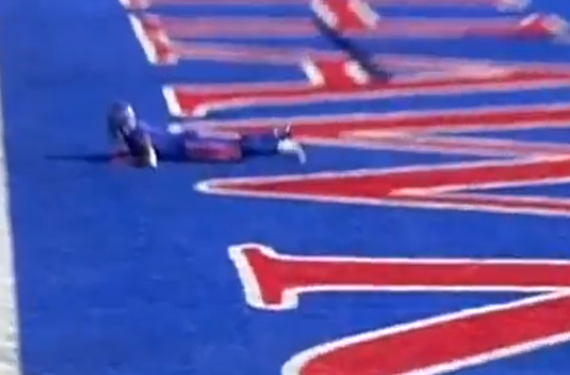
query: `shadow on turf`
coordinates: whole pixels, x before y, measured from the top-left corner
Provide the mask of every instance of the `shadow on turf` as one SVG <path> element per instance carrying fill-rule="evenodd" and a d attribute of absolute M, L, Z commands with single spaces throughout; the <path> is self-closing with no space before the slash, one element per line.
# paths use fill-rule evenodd
<path fill-rule="evenodd" d="M 45 159 L 52 161 L 59 161 L 83 163 L 96 164 L 110 164 L 114 162 L 114 158 L 108 154 L 99 153 L 99 154 L 94 153 L 92 154 L 69 154 L 47 155 Z M 222 161 L 218 162 L 212 161 L 205 162 L 193 161 L 184 158 L 164 157 L 160 157 L 160 163 L 173 163 L 196 164 L 234 164 L 240 161 Z"/>

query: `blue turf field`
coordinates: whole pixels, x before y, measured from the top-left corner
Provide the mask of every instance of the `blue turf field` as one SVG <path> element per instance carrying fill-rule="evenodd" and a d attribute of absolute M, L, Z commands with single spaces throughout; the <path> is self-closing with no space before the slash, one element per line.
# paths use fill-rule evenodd
<path fill-rule="evenodd" d="M 479 160 L 480 157 L 310 146 L 310 162 L 304 167 L 287 158 L 254 159 L 238 165 L 165 164 L 156 171 L 131 170 L 84 158 L 105 150 L 104 115 L 108 103 L 117 97 L 129 98 L 150 121 L 163 121 L 168 114 L 161 89 L 165 83 L 212 83 L 302 79 L 301 71 L 289 67 L 188 61 L 166 68 L 149 64 L 129 24 L 125 10 L 116 0 L 0 1 L 0 61 L 17 278 L 22 362 L 25 374 L 74 375 L 228 375 L 264 375 L 280 373 L 282 365 L 304 349 L 348 335 L 464 309 L 517 300 L 523 295 L 515 292 L 471 293 L 319 293 L 303 296 L 297 310 L 269 311 L 248 307 L 236 269 L 228 256 L 228 246 L 246 242 L 260 242 L 286 254 L 414 258 L 539 258 L 570 259 L 568 218 L 396 207 L 362 206 L 228 197 L 203 194 L 194 190 L 195 183 L 213 178 L 255 176 Z M 568 86 L 549 91 L 443 97 L 401 98 L 279 108 L 272 107 L 236 109 L 220 113 L 218 119 L 262 117 L 419 109 L 476 108 L 487 103 L 506 104 L 565 102 L 570 99 Z M 362 46 L 376 52 L 407 53 L 502 60 L 569 62 L 568 45 L 518 41 L 367 41 Z M 570 374 L 570 344 L 563 344 L 456 371 L 461 375 Z M 213 4 L 199 8 L 162 8 L 155 12 L 180 15 L 307 16 L 306 5 L 243 8 L 217 6 Z M 528 141 L 569 143 L 568 128 L 467 133 L 471 136 Z M 532 192 L 568 198 L 567 185 L 508 189 L 506 193 Z M 530 10 L 570 15 L 568 3 L 558 0 L 540 0 Z M 325 41 L 315 38 L 279 43 L 330 48 Z M 324 369 L 315 375 L 337 375 L 336 369 Z M 406 9 L 389 9 L 387 14 L 406 14 Z M 440 14 L 472 14 L 465 10 Z M 455 345 L 443 336 L 441 345 Z M 476 341 L 493 334 L 485 331 Z M 569 315 L 552 317 L 568 321 Z M 400 353 L 376 353 L 381 357 Z M 260 39 L 263 46 L 274 42 Z"/>

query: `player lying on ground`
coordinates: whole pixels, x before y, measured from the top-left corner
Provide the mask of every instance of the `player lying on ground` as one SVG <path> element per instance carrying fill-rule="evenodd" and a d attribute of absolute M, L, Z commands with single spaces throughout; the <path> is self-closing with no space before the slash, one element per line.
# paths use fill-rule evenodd
<path fill-rule="evenodd" d="M 125 157 L 135 166 L 156 168 L 159 160 L 216 161 L 237 161 L 249 156 L 266 155 L 291 154 L 297 156 L 301 163 L 305 163 L 305 154 L 302 146 L 292 138 L 290 128 L 278 129 L 256 134 L 233 135 L 216 134 L 186 129 L 182 126 L 163 129 L 156 129 L 151 127 L 137 117 L 129 103 L 117 102 L 110 109 L 107 120 L 109 133 L 117 148 L 116 156 Z"/>

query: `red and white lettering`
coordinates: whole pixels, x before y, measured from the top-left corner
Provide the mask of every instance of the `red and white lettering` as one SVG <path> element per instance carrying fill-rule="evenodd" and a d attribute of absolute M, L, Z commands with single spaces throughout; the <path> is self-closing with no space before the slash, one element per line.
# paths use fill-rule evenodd
<path fill-rule="evenodd" d="M 177 85 L 165 88 L 167 102 L 173 115 L 203 117 L 214 111 L 265 105 L 289 106 L 303 103 L 341 101 L 349 101 L 357 99 L 376 99 L 424 95 L 450 95 L 459 93 L 498 92 L 564 87 L 569 84 L 570 72 L 558 69 L 545 69 L 508 65 L 456 62 L 434 72 L 442 64 L 434 61 L 413 74 L 403 75 L 394 80 L 386 81 L 371 77 L 357 62 L 348 60 L 344 53 L 305 49 L 291 49 L 244 46 L 225 44 L 172 41 L 164 22 L 156 17 L 136 18 L 131 15 L 131 24 L 150 62 L 161 64 L 172 64 L 181 59 L 229 61 L 243 63 L 251 62 L 284 65 L 300 66 L 307 77 L 306 81 L 288 82 L 266 82 L 254 84 L 186 85 Z M 351 5 L 341 1 L 342 6 L 322 5 L 323 13 L 330 16 L 332 23 L 340 23 L 340 28 L 353 29 L 358 22 L 362 21 L 362 28 L 377 21 L 364 20 L 372 17 L 360 6 Z M 538 16 L 529 21 L 519 21 L 513 31 L 503 30 L 507 34 L 523 30 L 524 34 L 533 34 L 529 30 L 538 30 L 544 17 Z M 392 73 L 394 66 L 404 70 L 414 64 L 413 58 L 391 64 L 383 59 L 371 56 L 373 60 Z M 182 27 L 178 21 L 172 31 L 180 31 Z"/>
<path fill-rule="evenodd" d="M 304 49 L 291 49 L 244 46 L 225 44 L 173 42 L 158 19 L 152 18 L 141 20 L 131 15 L 131 23 L 150 62 L 170 65 L 181 59 L 206 60 L 246 63 L 250 62 L 300 66 L 308 80 L 293 82 L 266 82 L 253 84 L 179 85 L 164 88 L 169 93 L 167 100 L 171 111 L 180 110 L 175 115 L 204 116 L 213 111 L 270 104 L 284 106 L 310 102 L 348 101 L 358 99 L 376 99 L 423 95 L 449 95 L 458 93 L 497 92 L 563 87 L 569 85 L 569 71 L 535 66 L 492 65 L 488 63 L 459 61 L 449 62 L 442 60 L 423 61 L 419 58 L 371 57 L 389 71 L 417 69 L 413 74 L 403 75 L 396 80 L 388 82 L 371 78 L 358 63 L 348 60 L 343 53 Z"/>
<path fill-rule="evenodd" d="M 570 319 L 566 318 L 570 310 L 570 292 L 561 292 L 523 299 L 513 303 L 498 304 L 468 310 L 354 335 L 313 347 L 294 356 L 283 367 L 282 374 L 316 375 L 322 374 L 325 369 L 334 369 L 336 374 L 348 375 L 357 373 L 371 375 L 380 373 L 388 375 L 440 374 L 490 362 L 570 341 Z"/>
<path fill-rule="evenodd" d="M 436 20 L 417 18 L 385 18 L 371 26 L 356 26 L 352 23 L 340 23 L 334 27 L 349 37 L 369 38 L 407 38 L 420 39 L 443 38 L 454 39 L 472 36 L 502 38 L 542 38 L 546 39 L 556 37 L 563 29 L 562 27 L 550 28 L 554 17 L 545 15 L 533 15 L 524 17 L 494 18 L 487 19 L 481 18 L 450 19 Z M 205 38 L 222 37 L 226 39 L 240 39 L 256 37 L 263 35 L 273 38 L 303 38 L 319 36 L 319 32 L 311 20 L 302 18 L 280 19 L 281 23 L 276 23 L 270 18 L 257 17 L 253 18 L 220 19 L 216 18 L 205 18 L 189 21 L 184 18 L 144 15 L 140 21 L 147 27 L 153 26 L 162 28 L 166 34 L 175 39 L 194 38 L 200 37 Z M 560 26 L 564 25 L 563 21 Z"/>
<path fill-rule="evenodd" d="M 494 129 L 564 126 L 570 124 L 570 107 L 566 102 L 556 105 L 502 108 L 401 115 L 397 114 L 336 117 L 317 116 L 311 119 L 289 119 L 301 140 L 316 144 L 333 146 L 475 155 L 480 156 L 517 158 L 504 163 L 493 161 L 474 164 L 468 163 L 437 167 L 425 166 L 394 170 L 369 168 L 365 170 L 264 178 L 207 181 L 198 184 L 198 189 L 209 193 L 308 200 L 341 203 L 401 206 L 436 209 L 475 210 L 493 212 L 570 216 L 570 200 L 536 196 L 501 196 L 485 193 L 488 188 L 560 183 L 570 181 L 566 156 L 570 150 L 567 145 L 479 139 L 462 135 L 458 132 L 477 128 Z M 142 33 L 151 51 L 146 54 L 159 61 L 172 62 L 184 58 L 245 62 L 249 61 L 300 65 L 308 78 L 304 81 L 205 85 L 177 85 L 163 89 L 171 114 L 179 116 L 204 117 L 215 111 L 264 105 L 289 106 L 300 104 L 416 96 L 436 96 L 484 92 L 505 92 L 566 87 L 570 82 L 570 70 L 560 67 L 539 66 L 535 64 L 506 64 L 414 58 L 384 59 L 379 63 L 412 70 L 414 74 L 405 74 L 393 80 L 383 81 L 372 78 L 360 65 L 340 53 L 306 50 L 288 50 L 260 47 L 172 42 L 159 19 L 131 20 Z M 360 2 L 343 2 L 320 0 L 314 3 L 317 14 L 334 26 L 349 29 L 363 29 L 378 26 L 373 12 Z M 524 27 L 535 27 L 540 18 L 534 17 Z M 240 124 L 234 124 L 227 131 L 237 131 Z M 248 124 L 247 128 L 259 128 L 258 124 Z M 211 123 L 209 127 L 228 128 Z"/>
<path fill-rule="evenodd" d="M 570 200 L 544 197 L 506 196 L 485 193 L 484 189 L 504 187 L 539 185 L 570 182 L 570 158 L 532 159 L 524 161 L 461 163 L 436 166 L 384 169 L 369 169 L 345 172 L 319 173 L 278 177 L 213 180 L 201 183 L 197 186 L 198 190 L 208 193 L 241 196 L 307 200 L 347 204 L 378 205 L 423 208 L 527 214 L 550 216 L 570 216 Z M 470 192 L 464 192 L 468 188 Z"/>
<path fill-rule="evenodd" d="M 570 340 L 570 262 L 565 260 L 472 259 L 395 259 L 318 256 L 294 256 L 278 254 L 273 249 L 257 244 L 244 244 L 230 247 L 230 256 L 236 267 L 243 285 L 247 302 L 253 307 L 273 310 L 297 308 L 299 298 L 304 293 L 333 292 L 366 292 L 377 291 L 400 292 L 450 292 L 511 291 L 542 294 L 512 302 L 469 309 L 366 332 L 321 344 L 297 354 L 283 366 L 282 374 L 317 375 L 332 369 L 338 374 L 439 374 L 527 352 Z"/>
<path fill-rule="evenodd" d="M 392 144 L 396 150 L 410 144 L 416 151 L 435 150 L 444 153 L 448 146 L 455 144 L 464 148 L 465 153 L 481 151 L 483 156 L 485 150 L 495 150 L 503 155 L 508 154 L 526 156 L 532 155 L 557 154 L 568 152 L 568 148 L 562 144 L 534 142 L 530 143 L 482 139 L 460 135 L 465 132 L 483 131 L 487 132 L 539 128 L 566 127 L 570 125 L 570 101 L 546 105 L 529 105 L 497 106 L 438 111 L 408 112 L 390 112 L 386 114 L 353 114 L 349 115 L 294 117 L 286 120 L 295 125 L 295 135 L 306 143 L 327 145 L 336 144 L 348 147 L 378 148 L 382 149 L 389 148 Z M 254 132 L 271 129 L 279 120 L 261 120 L 222 122 L 207 121 L 202 124 L 206 127 L 221 131 L 243 133 Z M 434 148 L 428 148 L 432 143 Z"/>
<path fill-rule="evenodd" d="M 459 7 L 493 7 L 500 10 L 522 10 L 526 8 L 530 2 L 529 0 L 368 0 L 369 3 L 375 5 L 403 5 L 413 7 L 446 7 L 450 6 Z M 119 0 L 127 9 L 146 9 L 153 6 L 176 5 L 198 5 L 211 4 L 210 0 Z M 302 3 L 307 3 L 308 0 L 258 0 L 254 3 L 262 5 L 272 5 Z M 251 4 L 251 1 L 245 0 L 216 0 L 216 5 L 246 5 Z"/>
<path fill-rule="evenodd" d="M 207 21 L 199 21 L 197 26 L 187 27 L 180 21 L 167 21 L 155 16 L 139 18 L 130 16 L 131 24 L 149 60 L 157 64 L 172 64 L 182 59 L 203 60 L 216 60 L 225 62 L 282 64 L 302 67 L 307 77 L 306 81 L 290 82 L 266 82 L 254 84 L 180 85 L 165 88 L 165 96 L 171 112 L 178 116 L 205 116 L 214 111 L 263 105 L 289 106 L 302 103 L 340 101 L 349 101 L 357 99 L 376 99 L 423 95 L 447 95 L 459 93 L 498 92 L 564 87 L 568 85 L 570 76 L 568 71 L 515 66 L 456 61 L 442 70 L 432 71 L 442 63 L 434 61 L 422 71 L 400 76 L 395 80 L 387 82 L 370 77 L 358 63 L 348 60 L 345 53 L 308 49 L 291 49 L 245 46 L 231 44 L 187 42 L 179 40 L 171 40 L 172 34 L 186 36 L 185 29 L 195 33 L 218 32 L 228 27 L 226 20 L 223 27 L 208 25 Z M 393 30 L 388 21 L 378 22 L 373 12 L 361 2 L 341 2 L 320 0 L 316 2 L 316 13 L 322 13 L 321 17 L 343 30 Z M 514 35 L 520 32 L 526 36 L 547 35 L 551 30 L 551 17 L 536 15 L 518 21 L 500 20 L 510 25 L 472 26 L 461 33 Z M 398 63 L 390 64 L 390 58 L 370 57 L 390 73 L 414 64 L 413 58 L 401 59 Z M 277 34 L 283 34 L 282 26 L 262 20 L 262 27 L 278 27 Z M 256 27 L 254 22 L 243 28 L 244 20 L 239 20 L 237 29 L 246 31 Z M 296 32 L 312 27 L 309 21 L 304 21 Z M 420 26 L 420 34 L 426 35 L 425 29 L 434 29 L 429 25 Z M 400 30 L 411 30 L 410 25 L 405 22 Z M 465 27 L 466 22 L 459 20 L 456 24 Z M 440 20 L 437 27 L 448 25 Z"/>
<path fill-rule="evenodd" d="M 377 99 L 409 96 L 446 95 L 457 93 L 495 92 L 568 86 L 568 76 L 562 73 L 552 72 L 515 72 L 502 71 L 490 76 L 481 76 L 466 74 L 461 77 L 414 77 L 393 82 L 373 82 L 368 85 L 366 77 L 359 79 L 349 75 L 347 63 L 328 63 L 310 62 L 305 67 L 311 80 L 307 83 L 269 83 L 234 86 L 222 85 L 218 88 L 213 87 L 209 90 L 200 87 L 180 86 L 171 89 L 179 107 L 183 113 L 177 115 L 204 116 L 212 111 L 263 105 L 277 105 L 286 106 L 304 103 L 335 101 L 351 101 L 361 99 Z"/>
<path fill-rule="evenodd" d="M 529 293 L 558 291 L 562 289 L 570 289 L 570 261 L 564 260 L 475 259 L 423 259 L 316 256 L 295 256 L 279 254 L 275 250 L 259 244 L 245 244 L 230 247 L 230 256 L 236 266 L 243 284 L 247 301 L 252 307 L 275 310 L 297 308 L 300 296 L 305 293 L 332 292 L 360 292 L 375 291 L 398 292 L 521 292 Z"/>
<path fill-rule="evenodd" d="M 248 303 L 257 308 L 278 310 L 298 307 L 298 299 L 304 293 L 333 292 L 368 292 L 373 291 L 406 292 L 511 291 L 542 294 L 513 302 L 468 309 L 350 336 L 322 344 L 297 354 L 283 366 L 282 374 L 318 375 L 331 368 L 338 374 L 439 374 L 527 352 L 570 340 L 570 262 L 565 260 L 471 259 L 395 259 L 318 256 L 294 256 L 278 254 L 273 249 L 257 244 L 244 244 L 230 247 L 230 255 L 239 273 Z"/>
<path fill-rule="evenodd" d="M 399 114 L 338 117 L 293 120 L 299 137 L 305 142 L 326 145 L 341 145 L 347 147 L 479 155 L 484 156 L 512 156 L 510 160 L 493 160 L 450 164 L 377 169 L 371 168 L 352 171 L 317 173 L 284 176 L 211 180 L 200 183 L 197 188 L 203 192 L 227 195 L 296 199 L 347 204 L 399 206 L 409 207 L 560 216 L 570 216 L 570 199 L 535 196 L 494 195 L 485 191 L 492 188 L 498 188 L 566 183 L 570 181 L 570 160 L 567 156 L 570 148 L 559 144 L 505 141 L 488 141 L 470 137 L 457 137 L 458 132 L 481 129 L 485 131 L 564 126 L 570 126 L 570 105 L 494 107 L 468 111 L 453 111 L 413 114 Z M 253 131 L 268 124 L 251 122 L 240 126 L 239 122 L 226 127 L 211 122 L 213 128 L 233 132 Z"/>

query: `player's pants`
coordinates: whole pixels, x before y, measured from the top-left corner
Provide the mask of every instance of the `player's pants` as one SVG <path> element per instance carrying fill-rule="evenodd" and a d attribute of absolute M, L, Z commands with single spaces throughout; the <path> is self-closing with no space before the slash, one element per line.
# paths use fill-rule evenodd
<path fill-rule="evenodd" d="M 262 133 L 242 135 L 238 137 L 226 137 L 205 135 L 196 136 L 190 133 L 185 139 L 184 143 L 186 157 L 192 160 L 213 161 L 227 161 L 238 160 L 250 156 L 266 156 L 278 154 L 279 137 L 271 131 Z"/>
<path fill-rule="evenodd" d="M 243 155 L 246 156 L 273 155 L 278 153 L 278 147 L 279 139 L 272 131 L 256 134 L 252 134 L 242 135 L 239 140 Z"/>

